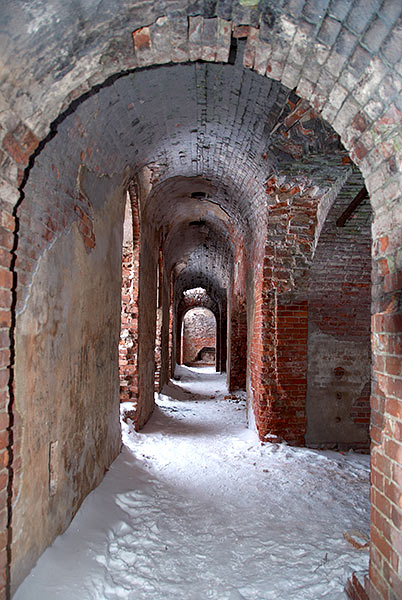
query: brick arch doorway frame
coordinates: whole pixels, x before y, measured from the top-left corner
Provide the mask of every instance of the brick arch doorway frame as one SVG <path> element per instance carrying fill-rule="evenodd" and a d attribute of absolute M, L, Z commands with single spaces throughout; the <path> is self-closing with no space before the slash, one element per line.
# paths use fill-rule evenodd
<path fill-rule="evenodd" d="M 201 304 L 196 306 L 190 307 L 186 309 L 181 318 L 181 349 L 180 364 L 185 364 L 184 357 L 185 359 L 185 320 L 187 315 L 191 312 L 201 308 L 207 311 L 213 316 L 214 322 L 214 331 L 215 329 L 214 338 L 215 360 L 215 368 L 218 372 L 218 358 L 216 349 L 218 341 L 218 318 L 216 314 L 208 307 L 203 307 Z"/>
<path fill-rule="evenodd" d="M 226 319 L 223 313 L 225 307 L 211 306 L 209 301 L 207 302 L 197 301 L 193 303 L 191 300 L 188 306 L 180 307 L 177 312 L 175 333 L 176 339 L 175 338 L 176 355 L 175 360 L 176 364 L 182 364 L 182 358 L 183 354 L 182 350 L 183 340 L 183 326 L 185 315 L 191 310 L 195 308 L 207 308 L 213 315 L 215 319 L 216 329 L 216 360 L 215 362 L 216 370 L 220 372 L 224 371 L 223 365 L 223 361 L 225 361 L 227 344 L 226 333 Z"/>

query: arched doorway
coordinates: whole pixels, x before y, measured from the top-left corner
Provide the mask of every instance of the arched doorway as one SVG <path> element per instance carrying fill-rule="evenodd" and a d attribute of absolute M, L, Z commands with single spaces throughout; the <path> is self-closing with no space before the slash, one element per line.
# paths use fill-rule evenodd
<path fill-rule="evenodd" d="M 183 318 L 182 325 L 182 336 L 181 363 L 190 366 L 206 366 L 215 365 L 216 361 L 216 319 L 212 312 L 208 309 L 200 307 L 196 307 L 187 311 Z"/>

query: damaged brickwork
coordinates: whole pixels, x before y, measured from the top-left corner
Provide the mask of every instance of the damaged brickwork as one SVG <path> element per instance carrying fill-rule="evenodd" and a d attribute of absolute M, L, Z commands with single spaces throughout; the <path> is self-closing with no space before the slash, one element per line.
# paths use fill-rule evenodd
<path fill-rule="evenodd" d="M 247 387 L 249 422 L 257 427 L 262 440 L 367 447 L 368 387 L 371 378 L 372 515 L 369 577 L 365 585 L 370 600 L 394 600 L 401 587 L 401 384 L 402 278 L 401 237 L 401 2 L 286 1 L 282 3 L 215 2 L 135 3 L 122 7 L 90 0 L 58 10 L 52 1 L 34 0 L 22 7 L 6 2 L 0 11 L 4 27 L 3 70 L 0 92 L 0 233 L 1 367 L 0 534 L 3 575 L 0 596 L 7 599 L 57 533 L 65 529 L 86 494 L 97 484 L 118 451 L 120 285 L 123 214 L 127 189 L 134 176 L 137 180 L 141 239 L 139 244 L 137 365 L 132 381 L 122 368 L 136 361 L 121 344 L 120 381 L 138 390 L 139 425 L 143 425 L 152 412 L 156 365 L 160 364 L 160 385 L 171 370 L 180 343 L 181 305 L 186 292 L 201 286 L 212 300 L 217 326 L 216 354 L 219 371 L 228 367 L 228 385 Z M 123 322 L 135 340 L 135 295 L 131 304 L 130 274 L 135 264 L 128 247 L 123 250 Z M 353 199 L 351 159 L 358 168 L 370 199 L 341 230 L 335 223 Z M 323 391 L 333 400 L 325 406 L 332 439 L 325 439 L 309 417 Z M 160 309 L 157 283 L 161 249 L 163 260 Z M 368 349 L 370 291 L 372 370 Z M 317 364 L 314 357 L 326 347 L 329 359 Z M 346 422 L 347 438 L 339 438 L 339 430 Z M 372 241 L 364 216 L 372 220 Z M 155 356 L 155 339 L 160 340 L 160 354 Z M 76 457 L 88 457 L 86 469 Z M 40 515 L 30 513 L 37 504 Z"/>

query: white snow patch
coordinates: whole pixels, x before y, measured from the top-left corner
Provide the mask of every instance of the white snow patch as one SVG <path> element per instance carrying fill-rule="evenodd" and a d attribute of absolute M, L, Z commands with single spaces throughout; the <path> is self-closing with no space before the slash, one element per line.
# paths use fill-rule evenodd
<path fill-rule="evenodd" d="M 124 448 L 99 487 L 88 496 L 69 527 L 44 553 L 31 573 L 16 592 L 13 600 L 160 600 L 164 599 L 203 600 L 344 600 L 344 587 L 351 571 L 367 569 L 368 553 L 355 548 L 344 539 L 343 532 L 358 529 L 367 536 L 369 525 L 369 457 L 353 453 L 324 452 L 278 444 L 261 445 L 255 433 L 247 428 L 244 395 L 225 400 L 224 377 L 210 369 L 178 367 L 175 379 L 160 393 L 152 419 L 139 434 L 134 431 L 131 422 L 122 422 Z"/>

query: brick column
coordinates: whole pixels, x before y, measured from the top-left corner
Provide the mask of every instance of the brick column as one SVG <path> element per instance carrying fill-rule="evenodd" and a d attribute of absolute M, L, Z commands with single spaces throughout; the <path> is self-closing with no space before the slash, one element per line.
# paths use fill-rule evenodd
<path fill-rule="evenodd" d="M 305 405 L 307 386 L 307 345 L 308 321 L 307 300 L 281 304 L 280 297 L 277 302 L 276 313 L 276 376 L 277 396 L 276 403 L 281 415 L 280 419 L 275 425 L 275 432 L 289 443 L 303 446 L 306 427 Z M 271 429 L 274 424 L 270 423 Z"/>
<path fill-rule="evenodd" d="M 301 191 L 297 184 L 279 186 L 273 176 L 267 183 L 267 193 L 275 195 L 280 200 L 268 207 L 268 231 L 263 256 L 257 256 L 254 262 L 261 265 L 261 273 L 255 272 L 255 304 L 254 327 L 251 355 L 251 381 L 254 397 L 255 422 L 261 439 L 274 442 L 283 440 L 295 445 L 304 445 L 306 422 L 305 409 L 307 386 L 307 340 L 308 326 L 307 303 L 307 273 L 311 260 L 317 216 L 317 200 L 310 195 L 310 190 Z"/>
<path fill-rule="evenodd" d="M 137 402 L 138 396 L 138 302 L 139 280 L 139 261 L 140 229 L 137 198 L 134 185 L 132 182 L 129 186 L 129 206 L 127 210 L 128 225 L 131 229 L 130 241 L 123 241 L 122 260 L 122 301 L 121 324 L 121 335 L 119 347 L 120 397 L 122 402 L 127 401 Z"/>
<path fill-rule="evenodd" d="M 229 391 L 233 391 L 241 389 L 245 389 L 246 385 L 247 348 L 247 323 L 246 302 L 234 293 L 232 299 L 230 321 L 231 319 L 230 336 L 230 371 L 228 379 L 228 383 Z"/>
<path fill-rule="evenodd" d="M 226 372 L 227 368 L 227 324 L 226 305 L 225 310 L 221 310 L 222 315 L 221 320 L 221 344 L 220 359 L 221 357 L 220 366 L 220 372 Z"/>
<path fill-rule="evenodd" d="M 12 529 L 12 498 L 14 477 L 19 474 L 21 464 L 18 444 L 14 442 L 19 436 L 20 423 L 15 422 L 13 414 L 14 400 L 13 396 L 14 334 L 15 319 L 14 308 L 14 296 L 17 282 L 15 271 L 15 252 L 17 248 L 19 223 L 15 217 L 16 211 L 14 207 L 18 204 L 21 196 L 18 186 L 22 183 L 29 158 L 38 146 L 39 140 L 29 128 L 15 118 L 13 123 L 14 128 L 4 136 L 0 153 L 0 165 L 5 174 L 5 178 L 0 178 L 0 350 L 0 495 L 1 499 L 0 510 L 0 600 L 4 600 L 10 596 L 10 572 Z"/>
<path fill-rule="evenodd" d="M 371 437 L 372 441 L 371 484 L 371 502 L 370 599 L 375 600 L 380 599 L 399 598 L 402 588 L 402 380 L 402 272 L 401 251 L 402 229 L 399 218 L 402 199 L 400 196 L 387 213 L 378 207 L 373 228 L 374 243 L 373 250 L 373 300 L 372 333 L 374 357 L 371 405 Z"/>

